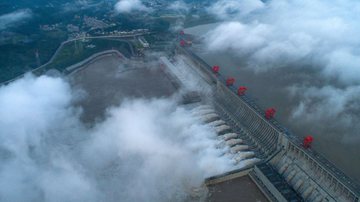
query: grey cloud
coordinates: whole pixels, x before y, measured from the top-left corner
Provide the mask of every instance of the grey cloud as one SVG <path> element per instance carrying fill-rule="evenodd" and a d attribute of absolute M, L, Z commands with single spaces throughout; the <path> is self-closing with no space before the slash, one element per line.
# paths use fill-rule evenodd
<path fill-rule="evenodd" d="M 213 14 L 219 18 L 222 19 L 232 19 L 238 17 L 247 15 L 258 9 L 263 8 L 264 8 L 264 4 L 262 1 L 258 0 L 241 0 L 243 1 L 235 0 L 221 0 L 217 1 L 208 8 L 207 9 L 208 12 Z"/>
<path fill-rule="evenodd" d="M 177 1 L 170 3 L 169 7 L 168 8 L 168 9 L 181 12 L 181 11 L 184 12 L 188 12 L 190 10 L 189 5 L 188 5 L 183 1 Z"/>
<path fill-rule="evenodd" d="M 257 7 L 254 12 L 234 19 L 238 19 L 230 23 L 227 22 L 211 32 L 207 35 L 207 42 L 210 50 L 215 50 L 231 49 L 245 51 L 251 54 L 251 64 L 258 64 L 256 68 L 266 68 L 270 67 L 275 68 L 279 66 L 278 59 L 286 58 L 291 62 L 303 59 L 309 55 L 313 55 L 317 56 L 314 61 L 325 65 L 316 67 L 322 69 L 329 75 L 339 75 L 340 81 L 354 83 L 358 83 L 360 77 L 354 78 L 349 78 L 348 70 L 357 72 L 359 68 L 355 62 L 347 62 L 358 57 L 358 46 L 360 42 L 355 36 L 359 34 L 358 17 L 357 12 L 360 7 L 360 3 L 348 0 L 331 2 L 325 1 L 268 1 L 265 7 Z M 231 4 L 235 10 L 240 10 L 248 7 L 253 4 L 244 2 L 241 4 Z M 350 6 L 355 9 L 347 10 Z"/>
<path fill-rule="evenodd" d="M 0 16 L 0 30 L 2 30 L 20 23 L 24 22 L 24 21 L 29 19 L 32 17 L 32 13 L 30 9 L 21 9 L 23 10 L 18 10 L 13 12 L 1 15 Z"/>
<path fill-rule="evenodd" d="M 301 68 L 305 71 L 317 72 L 312 76 L 314 80 L 320 79 L 330 83 L 332 90 L 339 89 L 339 85 L 347 88 L 346 92 L 352 91 L 351 88 L 357 88 L 360 84 L 360 72 L 359 49 L 360 41 L 357 37 L 360 33 L 359 19 L 360 3 L 352 0 L 340 1 L 313 1 L 309 0 L 281 1 L 270 0 L 265 3 L 258 1 L 218 1 L 209 8 L 210 12 L 225 20 L 225 21 L 205 35 L 205 41 L 209 51 L 226 51 L 230 50 L 233 54 L 242 58 L 246 58 L 247 68 L 251 69 L 256 72 L 262 72 L 271 71 L 275 68 L 280 69 Z M 312 92 L 325 99 L 329 99 L 325 105 L 330 108 L 345 110 L 337 105 L 343 101 L 342 105 L 348 105 L 350 100 L 346 98 L 340 99 L 336 102 L 331 102 L 331 90 L 316 87 L 313 81 L 302 81 L 313 86 Z M 314 96 L 309 94 L 302 97 L 301 109 L 294 110 L 294 117 L 311 108 L 307 99 L 316 100 Z M 314 110 L 324 117 L 330 116 L 330 114 L 322 114 L 319 110 Z M 297 94 L 303 94 L 300 89 Z M 346 97 L 348 93 L 342 94 Z"/>
<path fill-rule="evenodd" d="M 121 0 L 116 3 L 115 8 L 116 12 L 121 13 L 129 13 L 133 11 L 139 11 L 150 12 L 151 10 L 151 8 L 146 7 L 142 2 L 141 0 Z"/>

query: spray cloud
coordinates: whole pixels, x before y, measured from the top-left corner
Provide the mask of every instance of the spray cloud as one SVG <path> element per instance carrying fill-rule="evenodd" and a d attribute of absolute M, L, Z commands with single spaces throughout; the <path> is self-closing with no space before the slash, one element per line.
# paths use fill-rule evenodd
<path fill-rule="evenodd" d="M 119 201 L 185 201 L 192 188 L 200 186 L 204 177 L 222 172 L 232 168 L 232 164 L 214 147 L 216 134 L 206 126 L 199 123 L 198 119 L 193 117 L 187 110 L 179 106 L 171 99 L 157 99 L 147 100 L 141 99 L 124 101 L 120 106 L 108 109 L 106 119 L 90 128 L 84 126 L 80 120 L 81 111 L 71 104 L 76 97 L 69 84 L 62 79 L 43 76 L 37 78 L 27 74 L 24 78 L 0 88 L 0 178 L 0 200 L 6 201 Z"/>

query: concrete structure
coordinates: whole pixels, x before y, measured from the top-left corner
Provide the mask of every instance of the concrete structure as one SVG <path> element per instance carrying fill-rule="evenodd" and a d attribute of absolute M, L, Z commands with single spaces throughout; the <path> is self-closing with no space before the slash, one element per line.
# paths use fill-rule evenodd
<path fill-rule="evenodd" d="M 141 37 L 138 37 L 138 40 L 143 47 L 145 48 L 149 48 L 151 46 L 149 44 L 143 36 L 139 36 Z"/>
<path fill-rule="evenodd" d="M 215 75 L 212 71 L 212 67 L 207 64 L 187 48 L 176 46 L 175 54 L 184 56 L 192 62 L 193 71 L 211 88 L 211 95 L 214 99 L 213 104 L 216 114 L 206 110 L 205 122 L 213 122 L 217 119 L 221 119 L 231 128 L 233 132 L 238 134 L 244 144 L 253 150 L 255 155 L 260 161 L 253 165 L 249 164 L 250 168 L 249 175 L 261 188 L 271 201 L 359 201 L 360 193 L 359 186 L 338 169 L 326 159 L 315 151 L 311 149 L 307 149 L 303 147 L 301 142 L 295 135 L 291 134 L 274 119 L 268 120 L 264 118 L 264 111 L 259 107 L 247 96 L 238 96 L 236 86 L 226 86 L 226 79 L 219 74 Z M 218 176 L 207 180 L 207 181 L 222 177 L 224 176 Z M 205 92 L 202 94 L 209 94 L 209 92 Z"/>

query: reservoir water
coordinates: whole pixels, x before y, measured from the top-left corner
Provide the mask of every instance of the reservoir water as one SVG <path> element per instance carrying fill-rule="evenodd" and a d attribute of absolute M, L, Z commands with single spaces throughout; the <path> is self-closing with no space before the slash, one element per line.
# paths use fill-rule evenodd
<path fill-rule="evenodd" d="M 276 118 L 287 128 L 301 138 L 307 135 L 311 134 L 314 138 L 313 148 L 322 154 L 347 174 L 358 182 L 360 182 L 360 149 L 359 145 L 360 141 L 360 136 L 357 124 L 352 127 L 346 127 L 337 123 L 336 119 L 341 117 L 337 117 L 331 120 L 327 119 L 311 122 L 300 119 L 302 117 L 294 118 L 292 115 L 294 110 L 299 104 L 299 102 L 304 98 L 300 95 L 291 96 L 289 89 L 296 84 L 300 84 L 309 83 L 314 86 L 321 87 L 327 85 L 326 82 L 313 71 L 305 70 L 301 68 L 277 68 L 264 72 L 256 72 L 246 66 L 246 58 L 239 58 L 230 52 L 222 51 L 211 52 L 207 51 L 203 44 L 193 46 L 191 49 L 210 65 L 220 65 L 222 75 L 235 77 L 237 86 L 243 85 L 248 87 L 248 93 L 262 108 L 275 107 L 277 110 Z M 200 36 L 214 28 L 217 24 L 209 24 L 185 29 L 185 33 Z"/>

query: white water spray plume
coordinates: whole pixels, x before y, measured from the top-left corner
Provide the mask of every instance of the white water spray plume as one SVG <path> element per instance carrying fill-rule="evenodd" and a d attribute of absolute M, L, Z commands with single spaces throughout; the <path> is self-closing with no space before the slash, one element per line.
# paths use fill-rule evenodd
<path fill-rule="evenodd" d="M 145 100 L 141 99 L 123 101 L 120 106 L 108 109 L 105 120 L 90 128 L 86 127 L 80 120 L 81 110 L 73 106 L 73 101 L 76 97 L 69 84 L 61 78 L 54 78 L 43 76 L 37 78 L 27 75 L 21 79 L 0 88 L 0 201 L 87 201 L 179 201 L 187 200 L 192 189 L 201 185 L 205 177 L 223 172 L 234 167 L 227 157 L 221 155 L 222 151 L 215 148 L 216 142 L 216 134 L 209 127 L 202 124 L 187 110 L 180 106 L 171 98 Z"/>

